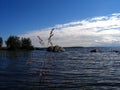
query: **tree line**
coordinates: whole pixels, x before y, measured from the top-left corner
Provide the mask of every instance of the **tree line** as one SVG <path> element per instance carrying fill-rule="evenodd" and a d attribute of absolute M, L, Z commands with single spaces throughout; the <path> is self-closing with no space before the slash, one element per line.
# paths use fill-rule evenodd
<path fill-rule="evenodd" d="M 27 50 L 33 50 L 34 48 L 31 42 L 30 38 L 23 38 L 19 39 L 21 38 L 17 36 L 9 36 L 9 38 L 5 41 L 6 47 L 6 49 L 11 50 L 20 50 L 18 49 Z M 0 48 L 4 48 L 2 46 L 3 44 L 3 40 L 1 36 L 0 39 Z"/>

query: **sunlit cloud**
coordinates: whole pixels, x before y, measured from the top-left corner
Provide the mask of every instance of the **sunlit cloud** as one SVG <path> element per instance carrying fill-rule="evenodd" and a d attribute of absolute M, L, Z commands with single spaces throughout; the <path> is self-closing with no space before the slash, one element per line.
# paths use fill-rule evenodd
<path fill-rule="evenodd" d="M 37 36 L 39 36 L 43 39 L 47 47 L 47 39 L 49 36 L 50 30 L 53 28 L 55 28 L 54 35 L 52 39 L 53 40 L 53 44 L 57 44 L 63 46 L 96 46 L 116 46 L 120 45 L 120 13 L 115 13 L 107 16 L 103 16 L 95 17 L 88 19 L 83 19 L 85 20 L 71 22 L 64 24 L 58 24 L 53 27 L 51 27 L 44 29 L 31 31 L 26 33 L 22 35 L 18 35 L 21 37 L 27 37 L 31 38 L 33 45 L 37 47 L 41 47 L 41 46 L 38 41 Z"/>

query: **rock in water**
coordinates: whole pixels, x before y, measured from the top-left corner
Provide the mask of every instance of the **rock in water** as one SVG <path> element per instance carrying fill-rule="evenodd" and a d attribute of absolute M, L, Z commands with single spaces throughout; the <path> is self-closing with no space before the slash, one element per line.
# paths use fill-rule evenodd
<path fill-rule="evenodd" d="M 47 51 L 53 51 L 54 47 L 55 46 L 51 46 L 47 48 Z"/>
<path fill-rule="evenodd" d="M 94 49 L 89 52 L 98 52 L 98 49 Z"/>
<path fill-rule="evenodd" d="M 55 46 L 51 46 L 47 48 L 47 51 L 54 52 L 64 52 L 66 50 L 62 47 L 57 45 Z"/>

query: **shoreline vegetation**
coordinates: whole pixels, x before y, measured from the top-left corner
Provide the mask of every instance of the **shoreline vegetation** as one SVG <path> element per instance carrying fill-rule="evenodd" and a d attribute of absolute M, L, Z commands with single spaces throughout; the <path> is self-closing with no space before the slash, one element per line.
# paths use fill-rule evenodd
<path fill-rule="evenodd" d="M 7 40 L 5 41 L 4 41 L 6 45 L 6 47 L 2 46 L 3 44 L 3 40 L 1 36 L 0 38 L 0 50 L 34 50 L 34 47 L 31 42 L 30 38 L 21 38 L 17 36 L 9 36 Z"/>

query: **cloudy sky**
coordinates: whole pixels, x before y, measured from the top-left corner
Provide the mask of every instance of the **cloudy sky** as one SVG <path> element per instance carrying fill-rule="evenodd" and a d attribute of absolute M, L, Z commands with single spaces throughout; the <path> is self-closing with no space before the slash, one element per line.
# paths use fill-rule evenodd
<path fill-rule="evenodd" d="M 54 35 L 52 38 L 52 42 L 56 45 L 57 44 L 63 46 L 83 46 L 87 47 L 92 46 L 120 46 L 120 0 L 0 0 L 0 36 L 5 40 L 11 35 L 16 35 L 22 37 L 27 37 L 31 38 L 32 42 L 33 45 L 37 47 L 41 47 L 38 40 L 37 36 L 40 36 L 43 40 L 45 44 L 46 47 L 47 45 L 47 40 L 49 36 L 50 30 L 55 27 L 54 33 L 53 31 Z"/>

